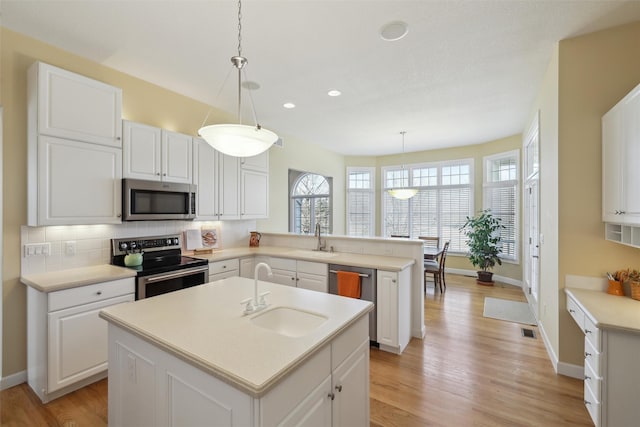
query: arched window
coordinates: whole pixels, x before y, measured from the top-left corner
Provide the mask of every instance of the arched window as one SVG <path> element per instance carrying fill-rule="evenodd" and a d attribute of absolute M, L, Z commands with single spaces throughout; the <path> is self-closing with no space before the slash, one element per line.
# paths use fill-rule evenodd
<path fill-rule="evenodd" d="M 316 224 L 320 225 L 322 234 L 330 234 L 332 231 L 331 205 L 332 179 L 318 174 L 289 170 L 290 184 L 290 231 L 299 234 L 313 234 L 315 230 Z"/>

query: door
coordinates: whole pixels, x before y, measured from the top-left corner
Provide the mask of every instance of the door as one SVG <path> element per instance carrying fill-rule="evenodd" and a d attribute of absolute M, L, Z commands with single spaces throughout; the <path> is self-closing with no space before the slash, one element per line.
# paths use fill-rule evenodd
<path fill-rule="evenodd" d="M 121 222 L 121 207 L 122 149 L 50 137 L 41 135 L 38 150 L 39 163 L 38 168 L 38 207 L 37 211 L 38 223 L 28 225 L 110 224 Z"/>
<path fill-rule="evenodd" d="M 525 189 L 525 266 L 525 291 L 531 296 L 533 305 L 537 307 L 539 284 L 539 249 L 540 243 L 539 234 L 539 183 L 537 179 L 527 182 Z"/>
<path fill-rule="evenodd" d="M 107 369 L 108 349 L 107 322 L 99 317 L 99 313 L 103 308 L 113 305 L 134 300 L 134 295 L 130 294 L 102 301 L 73 307 L 53 312 L 48 314 L 49 328 L 49 338 L 48 347 L 49 351 L 48 392 L 54 391 Z"/>
<path fill-rule="evenodd" d="M 241 170 L 241 214 L 243 219 L 263 219 L 268 218 L 268 205 L 269 187 L 268 174 L 264 173 L 247 170 Z"/>
<path fill-rule="evenodd" d="M 191 184 L 192 182 L 192 137 L 188 135 L 162 130 L 162 181 Z"/>
<path fill-rule="evenodd" d="M 124 137 L 123 146 L 123 174 L 125 178 L 131 178 L 156 181 L 161 181 L 161 136 L 162 132 L 160 128 L 138 123 L 128 121 L 124 121 L 123 128 Z"/>
<path fill-rule="evenodd" d="M 524 228 L 523 232 L 524 242 L 524 291 L 537 319 L 538 316 L 540 253 L 539 204 L 539 111 L 535 117 L 523 141 L 524 149 L 524 175 L 525 179 L 523 200 L 524 206 Z"/>
<path fill-rule="evenodd" d="M 332 393 L 334 393 L 332 421 L 332 427 L 369 426 L 369 395 L 368 391 L 369 385 L 369 343 L 367 339 L 339 366 L 332 372 Z"/>

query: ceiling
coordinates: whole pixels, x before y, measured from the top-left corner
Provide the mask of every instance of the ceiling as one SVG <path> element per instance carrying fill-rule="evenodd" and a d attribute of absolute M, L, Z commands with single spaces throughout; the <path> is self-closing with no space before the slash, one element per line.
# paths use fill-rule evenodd
<path fill-rule="evenodd" d="M 243 0 L 242 5 L 242 54 L 248 58 L 246 77 L 261 86 L 251 92 L 260 124 L 284 137 L 302 140 L 345 155 L 382 155 L 402 152 L 401 131 L 406 131 L 405 152 L 483 143 L 522 132 L 531 114 L 530 110 L 557 41 L 640 19 L 640 1 L 536 0 L 424 0 L 420 1 L 316 0 Z M 1 0 L 1 25 L 100 63 L 235 114 L 237 107 L 237 77 L 228 58 L 237 54 L 237 2 L 229 0 L 137 0 L 133 1 L 97 0 Z M 394 20 L 408 23 L 408 34 L 396 42 L 383 41 L 380 35 L 381 27 Z M 342 96 L 327 97 L 328 89 L 340 89 Z M 295 103 L 295 109 L 283 109 L 284 102 Z M 247 110 L 244 123 L 253 122 Z"/>

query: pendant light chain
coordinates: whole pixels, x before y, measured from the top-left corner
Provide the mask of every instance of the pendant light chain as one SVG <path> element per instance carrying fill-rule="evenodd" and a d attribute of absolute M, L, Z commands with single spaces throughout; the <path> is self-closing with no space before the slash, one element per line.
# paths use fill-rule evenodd
<path fill-rule="evenodd" d="M 242 57 L 242 49 L 241 45 L 242 37 L 241 38 L 242 25 L 241 21 L 242 19 L 241 4 L 241 0 L 239 0 L 238 3 L 238 56 Z"/>

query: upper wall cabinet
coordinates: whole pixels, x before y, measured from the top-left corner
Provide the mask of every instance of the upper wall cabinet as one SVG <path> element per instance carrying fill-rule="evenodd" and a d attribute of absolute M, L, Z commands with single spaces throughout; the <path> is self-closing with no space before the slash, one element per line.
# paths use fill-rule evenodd
<path fill-rule="evenodd" d="M 122 147 L 121 138 L 122 132 L 121 117 L 122 89 L 43 63 L 38 62 L 31 67 L 29 73 L 32 86 L 37 86 L 37 90 L 32 93 L 29 100 L 30 116 L 37 124 L 31 127 L 40 134 L 67 139 L 118 147 Z"/>
<path fill-rule="evenodd" d="M 192 180 L 192 160 L 193 140 L 191 136 L 165 130 L 156 127 L 124 120 L 123 124 L 124 136 L 123 155 L 124 169 L 124 177 L 130 178 L 191 184 Z"/>
<path fill-rule="evenodd" d="M 121 223 L 121 185 L 122 171 L 121 124 L 120 111 L 121 90 L 76 74 L 41 63 L 36 63 L 28 70 L 28 170 L 27 174 L 28 196 L 28 213 L 27 224 L 31 226 Z"/>
<path fill-rule="evenodd" d="M 602 158 L 603 162 L 602 173 L 602 199 L 603 203 L 602 210 L 603 221 L 613 223 L 632 225 L 640 225 L 640 168 L 636 165 L 640 155 L 640 84 L 626 96 L 608 112 L 602 117 Z"/>

